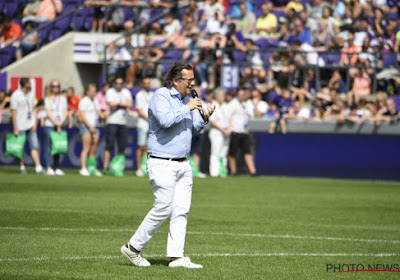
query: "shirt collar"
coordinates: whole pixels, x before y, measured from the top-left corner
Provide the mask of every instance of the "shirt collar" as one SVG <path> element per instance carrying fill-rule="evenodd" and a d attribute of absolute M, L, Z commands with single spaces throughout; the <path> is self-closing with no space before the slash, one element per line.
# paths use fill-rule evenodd
<path fill-rule="evenodd" d="M 178 100 L 182 100 L 184 99 L 176 89 L 177 88 L 172 87 L 169 89 L 170 91 L 171 96 L 176 96 L 180 99 Z"/>

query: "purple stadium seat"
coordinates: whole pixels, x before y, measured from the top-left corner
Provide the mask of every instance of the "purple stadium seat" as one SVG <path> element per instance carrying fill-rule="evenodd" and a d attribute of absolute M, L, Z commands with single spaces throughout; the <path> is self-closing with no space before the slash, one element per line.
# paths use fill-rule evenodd
<path fill-rule="evenodd" d="M 397 55 L 398 54 L 394 53 L 383 54 L 383 66 L 384 68 L 392 66 L 397 66 Z"/>
<path fill-rule="evenodd" d="M 4 0 L 3 5 L 3 13 L 7 16 L 13 18 L 17 10 L 19 5 L 19 1 L 13 0 Z"/>
<path fill-rule="evenodd" d="M 88 31 L 90 31 L 92 28 L 92 26 L 94 18 L 94 9 L 88 9 L 88 13 L 84 21 L 84 29 Z"/>
<path fill-rule="evenodd" d="M 240 64 L 246 61 L 246 54 L 240 51 L 235 50 L 234 49 L 233 54 L 234 63 L 238 63 Z"/>
<path fill-rule="evenodd" d="M 54 23 L 51 29 L 49 36 L 49 41 L 52 41 L 58 38 L 64 34 L 68 27 L 70 23 L 72 16 L 64 16 L 66 17 L 62 18 Z"/>
<path fill-rule="evenodd" d="M 89 12 L 88 13 L 88 8 L 78 8 L 76 11 L 76 12 L 72 18 L 72 19 L 70 23 L 70 28 L 74 30 L 81 30 L 83 27 L 85 20 L 86 17 Z"/>
<path fill-rule="evenodd" d="M 39 45 L 41 46 L 48 40 L 49 34 L 51 30 L 52 26 L 51 24 L 47 25 L 49 23 L 47 22 L 41 22 L 43 23 L 39 23 L 39 28 L 42 28 L 39 31 Z M 45 26 L 47 27 L 44 27 Z"/>
<path fill-rule="evenodd" d="M 123 8 L 124 16 L 125 21 L 130 20 L 132 20 L 133 21 L 134 19 L 134 15 L 132 9 L 128 7 L 125 7 Z"/>
<path fill-rule="evenodd" d="M 171 49 L 172 50 L 167 50 L 167 51 L 164 56 L 163 59 L 176 60 L 180 60 L 182 57 L 182 52 L 181 50 L 177 50 Z"/>
<path fill-rule="evenodd" d="M 8 65 L 14 61 L 15 59 L 16 48 L 13 46 L 7 46 L 7 47 L 1 50 L 0 51 L 0 68 L 2 68 Z"/>
<path fill-rule="evenodd" d="M 268 48 L 270 45 L 269 39 L 265 38 L 258 38 L 260 39 L 256 40 L 255 44 L 260 48 Z"/>
<path fill-rule="evenodd" d="M 3 11 L 4 4 L 4 0 L 0 0 L 0 11 Z"/>

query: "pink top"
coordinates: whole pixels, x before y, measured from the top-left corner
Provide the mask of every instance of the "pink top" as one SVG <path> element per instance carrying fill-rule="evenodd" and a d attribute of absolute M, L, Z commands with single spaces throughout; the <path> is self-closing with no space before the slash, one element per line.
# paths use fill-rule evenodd
<path fill-rule="evenodd" d="M 96 96 L 97 101 L 98 101 L 100 111 L 101 110 L 108 110 L 110 109 L 106 101 L 106 95 L 103 95 L 101 91 L 97 93 Z"/>

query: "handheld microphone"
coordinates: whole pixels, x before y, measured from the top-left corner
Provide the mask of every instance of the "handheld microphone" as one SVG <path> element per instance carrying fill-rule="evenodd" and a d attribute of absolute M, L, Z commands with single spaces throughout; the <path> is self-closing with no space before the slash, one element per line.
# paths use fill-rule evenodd
<path fill-rule="evenodd" d="M 197 90 L 192 89 L 191 92 L 191 96 L 194 98 L 199 97 L 197 92 L 195 91 Z M 205 123 L 206 121 L 206 117 L 205 119 L 204 113 L 202 109 L 198 109 L 200 114 L 204 121 Z"/>

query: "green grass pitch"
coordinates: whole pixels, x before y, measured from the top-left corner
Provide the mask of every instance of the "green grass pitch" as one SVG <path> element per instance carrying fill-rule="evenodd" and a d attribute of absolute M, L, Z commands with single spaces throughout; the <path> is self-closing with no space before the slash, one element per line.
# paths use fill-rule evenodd
<path fill-rule="evenodd" d="M 388 268 L 387 265 L 400 264 L 400 183 L 384 182 L 268 177 L 235 177 L 224 179 L 194 179 L 193 197 L 187 232 L 185 252 L 193 261 L 205 265 L 203 270 L 171 269 L 167 267 L 168 260 L 165 256 L 168 222 L 164 223 L 143 252 L 152 264 L 148 269 L 130 266 L 120 253 L 120 246 L 128 240 L 152 206 L 153 199 L 148 179 L 135 177 L 131 171 L 123 178 L 107 177 L 80 177 L 76 170 L 66 170 L 67 177 L 51 177 L 31 175 L 20 176 L 16 167 L 1 167 L 0 174 L 0 279 L 220 279 L 400 279 L 400 273 L 390 272 L 357 272 L 335 273 L 327 270 L 327 265 L 360 264 L 378 269 Z"/>

